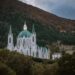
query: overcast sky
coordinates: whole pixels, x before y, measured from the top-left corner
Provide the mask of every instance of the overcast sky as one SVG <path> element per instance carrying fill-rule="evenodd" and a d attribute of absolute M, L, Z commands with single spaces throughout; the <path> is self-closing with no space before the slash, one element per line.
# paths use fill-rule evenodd
<path fill-rule="evenodd" d="M 74 19 L 75 21 L 75 0 L 19 0 L 22 1 L 26 3 L 40 8 L 52 13 L 57 15 L 61 17 L 72 19 Z"/>

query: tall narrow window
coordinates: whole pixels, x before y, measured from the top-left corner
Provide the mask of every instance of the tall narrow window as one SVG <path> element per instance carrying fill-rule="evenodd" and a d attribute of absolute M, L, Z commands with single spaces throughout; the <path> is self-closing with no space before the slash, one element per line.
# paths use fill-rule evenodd
<path fill-rule="evenodd" d="M 30 48 L 30 57 L 31 55 L 31 46 Z"/>
<path fill-rule="evenodd" d="M 38 51 L 37 49 L 36 56 L 36 57 L 40 56 L 38 55 Z"/>
<path fill-rule="evenodd" d="M 9 38 L 9 43 L 11 43 L 11 38 Z"/>
<path fill-rule="evenodd" d="M 33 53 L 33 58 L 34 56 L 34 51 Z"/>
<path fill-rule="evenodd" d="M 33 43 L 34 41 L 34 36 L 33 38 Z"/>
<path fill-rule="evenodd" d="M 28 54 L 28 49 L 27 51 L 27 56 Z"/>
<path fill-rule="evenodd" d="M 23 48 L 25 45 L 25 38 L 23 41 Z"/>
<path fill-rule="evenodd" d="M 18 46 L 19 48 L 20 46 L 20 41 L 19 39 Z"/>

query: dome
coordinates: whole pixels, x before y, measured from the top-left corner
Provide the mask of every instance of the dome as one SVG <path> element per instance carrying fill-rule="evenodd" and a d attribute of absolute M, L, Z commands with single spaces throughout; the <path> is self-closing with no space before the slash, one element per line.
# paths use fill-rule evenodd
<path fill-rule="evenodd" d="M 19 37 L 30 37 L 31 35 L 31 33 L 29 31 L 25 30 L 21 32 L 20 32 L 18 36 Z"/>

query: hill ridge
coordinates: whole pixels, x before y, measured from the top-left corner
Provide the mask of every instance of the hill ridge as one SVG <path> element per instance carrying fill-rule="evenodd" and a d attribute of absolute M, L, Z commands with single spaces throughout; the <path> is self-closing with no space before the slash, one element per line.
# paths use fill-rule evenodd
<path fill-rule="evenodd" d="M 72 20 L 59 17 L 53 14 L 48 12 L 36 7 L 34 7 L 31 5 L 29 5 L 20 1 L 14 0 L 12 1 L 8 0 L 7 2 L 3 3 L 6 7 L 7 7 L 11 6 L 12 7 L 13 6 L 15 10 L 17 10 L 19 12 L 24 13 L 22 14 L 27 13 L 29 17 L 37 20 L 48 25 L 48 26 L 53 25 L 54 26 L 61 31 L 61 30 L 70 31 L 75 31 L 75 20 Z M 7 0 L 2 0 L 5 1 Z M 9 2 L 9 5 L 8 4 Z M 7 6 L 7 5 L 8 5 L 8 6 Z"/>

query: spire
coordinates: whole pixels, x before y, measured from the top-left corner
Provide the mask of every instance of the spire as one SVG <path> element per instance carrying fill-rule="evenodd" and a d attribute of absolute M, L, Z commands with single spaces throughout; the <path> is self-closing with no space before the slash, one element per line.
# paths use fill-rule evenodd
<path fill-rule="evenodd" d="M 23 28 L 24 30 L 28 30 L 27 29 L 26 21 Z"/>
<path fill-rule="evenodd" d="M 35 33 L 35 30 L 34 25 L 33 23 L 32 29 L 32 33 Z"/>
<path fill-rule="evenodd" d="M 11 26 L 10 24 L 9 34 L 13 33 L 12 32 Z"/>

